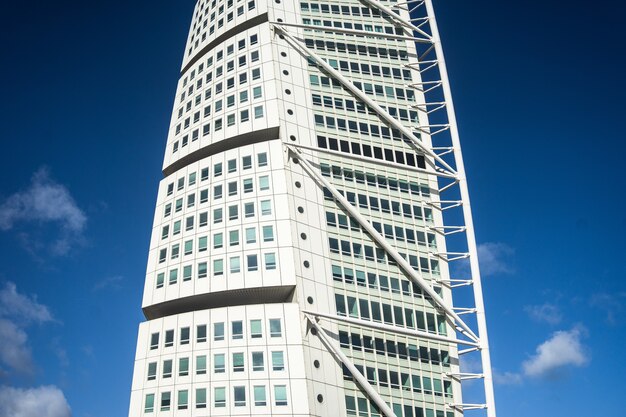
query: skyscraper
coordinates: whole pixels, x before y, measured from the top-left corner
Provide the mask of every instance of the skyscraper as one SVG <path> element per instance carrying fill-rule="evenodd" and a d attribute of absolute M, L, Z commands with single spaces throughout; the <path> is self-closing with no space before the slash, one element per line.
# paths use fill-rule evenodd
<path fill-rule="evenodd" d="M 129 415 L 227 416 L 231 415 L 457 417 L 471 409 L 485 409 L 490 417 L 495 415 L 486 327 L 469 199 L 448 81 L 431 1 L 402 2 L 371 0 L 308 1 L 262 0 L 199 0 L 196 4 L 177 89 L 156 206 L 142 305 L 147 321 L 140 324 Z M 462 400 L 462 380 L 483 378 L 485 396 L 475 401 Z M 471 355 L 480 357 L 483 369 L 475 373 L 461 372 L 458 360 Z M 457 299 L 475 301 L 466 307 L 453 305 L 453 292 L 466 290 Z"/>

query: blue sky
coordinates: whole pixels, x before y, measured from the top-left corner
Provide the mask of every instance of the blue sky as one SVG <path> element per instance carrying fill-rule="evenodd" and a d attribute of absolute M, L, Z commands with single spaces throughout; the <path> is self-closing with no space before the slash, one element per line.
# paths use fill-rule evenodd
<path fill-rule="evenodd" d="M 127 413 L 137 326 L 143 319 L 140 308 L 151 223 L 170 113 L 193 1 L 78 2 L 64 1 L 6 5 L 0 18 L 2 152 L 0 163 L 0 405 L 23 398 L 24 411 L 18 417 L 47 416 L 26 401 L 28 392 L 57 407 L 50 417 L 67 416 L 67 403 L 76 417 L 122 416 Z M 572 1 L 512 2 L 436 0 L 436 7 L 454 94 L 485 277 L 483 281 L 497 385 L 496 396 L 500 416 L 625 415 L 617 400 L 626 395 L 624 350 L 626 325 L 626 267 L 624 263 L 626 222 L 624 151 L 626 139 L 622 125 L 626 111 L 624 5 Z"/>

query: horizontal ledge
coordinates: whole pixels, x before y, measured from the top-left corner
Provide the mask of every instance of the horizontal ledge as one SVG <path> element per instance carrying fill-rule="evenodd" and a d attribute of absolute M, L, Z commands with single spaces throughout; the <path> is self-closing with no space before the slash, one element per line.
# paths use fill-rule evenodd
<path fill-rule="evenodd" d="M 200 294 L 176 299 L 143 307 L 143 313 L 147 320 L 152 320 L 174 315 L 196 311 L 225 307 L 260 304 L 270 304 L 291 302 L 293 298 L 293 294 L 295 289 L 295 285 L 286 285 L 284 286 L 278 286 L 247 288 Z"/>

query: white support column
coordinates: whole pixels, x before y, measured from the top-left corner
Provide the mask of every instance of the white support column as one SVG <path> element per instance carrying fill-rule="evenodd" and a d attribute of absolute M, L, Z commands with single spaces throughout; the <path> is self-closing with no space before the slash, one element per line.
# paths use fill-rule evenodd
<path fill-rule="evenodd" d="M 411 266 L 387 240 L 381 235 L 377 231 L 359 212 L 356 208 L 352 206 L 346 198 L 341 195 L 333 185 L 329 182 L 305 159 L 303 154 L 299 152 L 297 148 L 290 145 L 286 145 L 293 153 L 299 157 L 299 163 L 307 174 L 329 190 L 333 196 L 350 215 L 355 218 L 360 225 L 372 238 L 398 265 L 410 280 L 420 287 L 424 292 L 430 296 L 435 305 L 443 309 L 459 328 L 459 330 L 472 340 L 478 341 L 478 338 L 473 331 L 433 289 L 421 276 L 421 274 L 414 270 Z"/>
<path fill-rule="evenodd" d="M 467 229 L 466 237 L 470 256 L 470 266 L 473 283 L 477 322 L 481 357 L 484 379 L 484 386 L 488 417 L 496 417 L 495 400 L 486 322 L 482 289 L 480 271 L 477 255 L 477 248 L 474 231 L 469 194 L 465 173 L 464 164 L 461 151 L 461 147 L 455 113 L 443 50 L 437 25 L 432 0 L 425 0 L 427 14 L 430 19 L 430 27 L 437 57 L 439 61 L 439 69 L 442 82 L 442 87 L 445 101 L 449 104 L 446 107 L 448 121 L 450 125 L 450 131 L 457 172 L 459 176 L 459 188 L 463 203 L 462 207 L 465 225 Z"/>

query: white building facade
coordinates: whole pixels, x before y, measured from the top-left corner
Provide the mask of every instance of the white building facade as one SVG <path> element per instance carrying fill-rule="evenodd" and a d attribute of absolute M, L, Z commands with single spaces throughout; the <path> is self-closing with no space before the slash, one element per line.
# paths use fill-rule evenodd
<path fill-rule="evenodd" d="M 467 192 L 445 68 L 430 2 L 399 3 L 374 0 L 305 1 L 267 0 L 197 0 L 174 104 L 155 212 L 142 306 L 147 320 L 139 328 L 129 416 L 351 416 L 456 417 L 471 409 L 483 409 L 495 417 L 482 297 Z M 462 380 L 483 378 L 486 395 L 477 402 L 462 401 Z M 474 375 L 460 372 L 459 356 L 479 354 L 484 368 Z M 471 288 L 475 304 L 461 309 L 452 303 L 454 288 Z M 465 248 L 454 252 L 446 248 L 460 234 Z M 449 224 L 446 211 L 459 210 L 458 223 Z M 450 145 L 437 144 L 439 130 L 449 137 Z M 444 122 L 435 123 L 437 110 L 443 112 Z M 422 74 L 434 65 L 437 77 Z M 438 88 L 441 99 L 428 96 Z M 462 277 L 451 276 L 450 271 L 461 271 Z"/>

